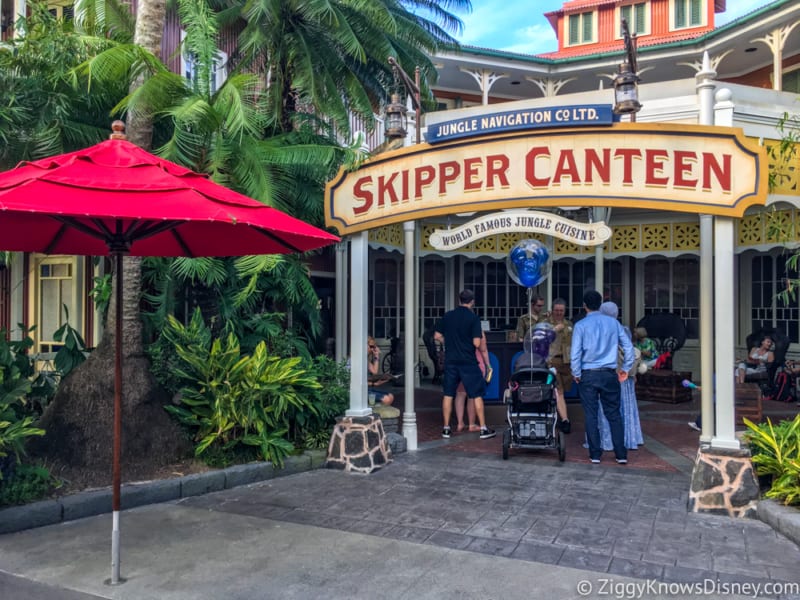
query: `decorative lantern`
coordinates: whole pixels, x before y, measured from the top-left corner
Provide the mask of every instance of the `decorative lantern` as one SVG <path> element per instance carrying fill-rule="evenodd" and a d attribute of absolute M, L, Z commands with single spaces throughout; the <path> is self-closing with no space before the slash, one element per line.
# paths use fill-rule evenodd
<path fill-rule="evenodd" d="M 391 139 L 400 139 L 405 138 L 407 134 L 406 123 L 407 108 L 400 100 L 399 94 L 393 93 L 391 97 L 391 102 L 385 107 L 385 118 L 384 123 L 385 137 Z"/>
<path fill-rule="evenodd" d="M 638 90 L 637 85 L 640 79 L 636 73 L 632 71 L 630 64 L 627 61 L 620 64 L 619 71 L 613 82 L 614 84 L 615 101 L 613 112 L 617 114 L 628 114 L 638 112 L 642 106 L 638 99 Z"/>

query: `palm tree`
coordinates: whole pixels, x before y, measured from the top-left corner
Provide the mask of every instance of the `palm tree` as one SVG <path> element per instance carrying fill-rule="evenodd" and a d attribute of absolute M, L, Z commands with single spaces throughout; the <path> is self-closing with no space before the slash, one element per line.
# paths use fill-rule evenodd
<path fill-rule="evenodd" d="M 461 31 L 462 22 L 446 8 L 467 12 L 472 8 L 469 0 L 276 0 L 233 0 L 238 13 L 228 10 L 224 15 L 238 17 L 246 23 L 239 37 L 239 45 L 245 66 L 261 70 L 279 131 L 290 131 L 299 109 L 309 106 L 327 118 L 346 136 L 349 130 L 349 115 L 354 114 L 371 124 L 376 105 L 385 97 L 392 82 L 391 71 L 386 61 L 388 56 L 396 56 L 400 64 L 410 71 L 418 65 L 427 78 L 434 79 L 436 72 L 431 57 L 435 52 L 458 44 L 451 34 Z M 423 84 L 423 93 L 429 92 L 426 80 Z"/>

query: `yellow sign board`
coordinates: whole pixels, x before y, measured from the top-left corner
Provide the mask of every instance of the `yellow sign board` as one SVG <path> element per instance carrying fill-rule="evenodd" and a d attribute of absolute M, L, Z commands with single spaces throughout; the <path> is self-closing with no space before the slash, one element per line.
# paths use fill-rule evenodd
<path fill-rule="evenodd" d="M 467 211 L 564 206 L 629 207 L 740 217 L 750 205 L 765 204 L 768 186 L 766 150 L 744 137 L 740 129 L 688 125 L 619 123 L 610 128 L 568 129 L 534 132 L 527 131 L 459 140 L 434 146 L 421 144 L 379 155 L 353 172 L 342 171 L 326 186 L 325 202 L 326 224 L 346 234 L 400 222 Z"/>

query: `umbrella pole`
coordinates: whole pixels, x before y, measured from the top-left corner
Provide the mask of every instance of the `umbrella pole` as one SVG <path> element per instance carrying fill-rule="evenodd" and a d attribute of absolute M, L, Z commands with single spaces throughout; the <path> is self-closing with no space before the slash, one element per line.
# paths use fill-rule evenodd
<path fill-rule="evenodd" d="M 116 308 L 115 331 L 115 368 L 113 439 L 112 478 L 112 564 L 111 585 L 116 585 L 122 582 L 120 578 L 120 533 L 119 522 L 121 487 L 120 460 L 121 454 L 121 423 L 122 401 L 122 355 L 121 350 L 122 328 L 122 300 L 123 278 L 122 266 L 123 262 L 122 253 L 117 250 L 114 254 L 116 269 L 116 280 L 115 298 Z"/>

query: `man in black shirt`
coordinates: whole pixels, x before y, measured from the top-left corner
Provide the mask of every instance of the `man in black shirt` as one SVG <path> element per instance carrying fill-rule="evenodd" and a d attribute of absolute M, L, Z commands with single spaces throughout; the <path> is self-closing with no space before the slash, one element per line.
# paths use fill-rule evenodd
<path fill-rule="evenodd" d="M 476 353 L 480 346 L 482 334 L 480 319 L 473 311 L 474 305 L 474 294 L 472 290 L 464 289 L 459 296 L 459 306 L 445 314 L 435 327 L 435 339 L 445 344 L 445 355 L 443 379 L 443 409 L 444 425 L 442 435 L 445 439 L 451 436 L 450 420 L 452 412 L 453 401 L 459 382 L 463 383 L 469 398 L 474 398 L 477 417 L 480 425 L 480 439 L 488 439 L 494 437 L 497 433 L 486 426 L 483 399 L 485 388 L 485 380 L 480 370 Z"/>

